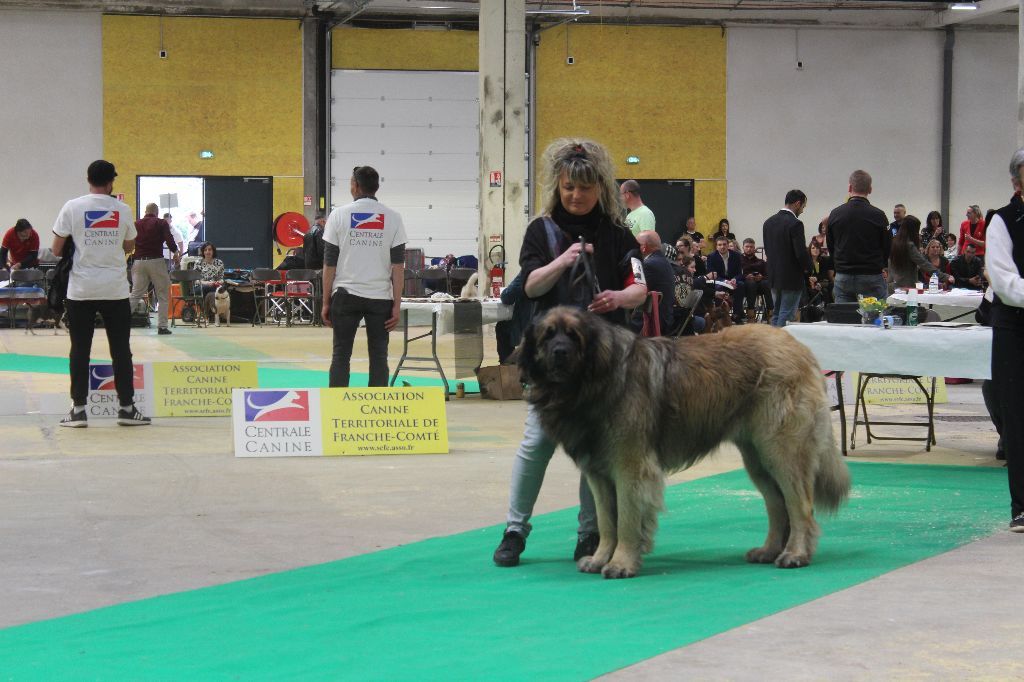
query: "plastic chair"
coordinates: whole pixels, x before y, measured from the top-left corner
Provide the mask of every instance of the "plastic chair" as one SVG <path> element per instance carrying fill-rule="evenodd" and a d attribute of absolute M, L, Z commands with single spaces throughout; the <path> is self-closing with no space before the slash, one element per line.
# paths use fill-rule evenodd
<path fill-rule="evenodd" d="M 703 297 L 703 291 L 699 289 L 693 289 L 685 298 L 682 304 L 682 308 L 687 310 L 688 312 L 684 320 L 676 328 L 676 336 L 682 335 L 686 329 L 692 322 L 697 307 L 700 303 Z"/>
<path fill-rule="evenodd" d="M 317 271 L 310 269 L 291 269 L 286 272 L 284 290 L 287 306 L 286 326 L 291 326 L 293 320 L 315 326 L 319 317 L 316 307 L 318 288 L 316 284 L 317 278 Z"/>
<path fill-rule="evenodd" d="M 206 325 L 206 319 L 203 309 L 203 302 L 202 287 L 200 283 L 203 274 L 197 270 L 175 270 L 170 273 L 171 283 L 179 285 L 179 296 L 171 296 L 170 303 L 171 310 L 175 309 L 176 302 L 182 302 L 181 319 L 184 323 L 194 323 L 198 327 Z M 171 327 L 176 326 L 176 319 L 171 316 Z"/>
<path fill-rule="evenodd" d="M 660 312 L 660 303 L 662 295 L 660 291 L 649 291 L 643 307 L 643 320 L 642 335 L 646 337 L 656 337 L 661 335 Z"/>
<path fill-rule="evenodd" d="M 266 323 L 268 318 L 273 315 L 276 324 L 280 324 L 281 320 L 287 320 L 287 300 L 282 296 L 275 295 L 280 291 L 283 295 L 284 278 L 280 272 L 271 268 L 254 268 L 249 279 L 253 286 L 253 292 L 255 312 L 252 322 L 253 327 L 259 319 L 260 324 Z"/>

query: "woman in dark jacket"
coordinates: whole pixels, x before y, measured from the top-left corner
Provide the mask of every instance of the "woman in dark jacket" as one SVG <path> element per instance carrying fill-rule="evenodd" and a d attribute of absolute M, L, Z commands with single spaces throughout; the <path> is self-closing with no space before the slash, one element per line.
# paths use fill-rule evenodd
<path fill-rule="evenodd" d="M 920 251 L 920 221 L 914 216 L 908 215 L 901 221 L 899 229 L 892 243 L 889 262 L 889 275 L 888 279 L 890 290 L 894 287 L 913 288 L 918 281 L 919 269 L 930 277 L 932 273 L 938 273 L 940 281 L 953 281 L 952 277 L 939 271 L 938 267 L 931 264 Z"/>

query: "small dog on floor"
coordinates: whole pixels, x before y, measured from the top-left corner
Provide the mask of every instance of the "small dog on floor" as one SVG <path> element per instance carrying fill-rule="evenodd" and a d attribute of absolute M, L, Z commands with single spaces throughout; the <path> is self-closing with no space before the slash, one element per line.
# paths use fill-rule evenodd
<path fill-rule="evenodd" d="M 223 286 L 219 286 L 215 291 L 207 294 L 204 300 L 204 312 L 208 315 L 213 315 L 215 322 L 215 326 L 219 327 L 221 317 L 224 317 L 226 321 L 226 326 L 230 326 L 230 298 L 228 289 Z"/>
<path fill-rule="evenodd" d="M 713 304 L 706 317 L 707 329 L 706 333 L 717 333 L 722 331 L 733 324 L 731 317 L 732 311 L 732 302 L 731 297 L 722 292 L 717 292 Z"/>
<path fill-rule="evenodd" d="M 28 305 L 26 327 L 26 334 L 30 333 L 35 335 L 34 329 L 37 325 L 44 326 L 52 326 L 55 336 L 62 324 L 63 313 L 58 313 L 47 303 L 43 303 L 38 305 Z"/>

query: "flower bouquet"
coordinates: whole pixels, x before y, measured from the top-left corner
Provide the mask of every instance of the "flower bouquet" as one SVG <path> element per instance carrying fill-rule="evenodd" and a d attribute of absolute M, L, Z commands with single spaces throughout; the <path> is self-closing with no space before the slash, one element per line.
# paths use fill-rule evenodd
<path fill-rule="evenodd" d="M 865 297 L 858 294 L 858 309 L 861 315 L 863 323 L 876 325 L 880 324 L 880 318 L 887 308 L 886 302 L 875 297 Z"/>

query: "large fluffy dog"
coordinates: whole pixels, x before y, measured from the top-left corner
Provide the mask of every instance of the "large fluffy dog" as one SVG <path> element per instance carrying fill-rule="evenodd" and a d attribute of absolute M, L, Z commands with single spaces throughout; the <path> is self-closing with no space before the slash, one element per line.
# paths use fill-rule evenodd
<path fill-rule="evenodd" d="M 814 506 L 834 512 L 847 496 L 851 479 L 834 439 L 822 373 L 810 352 L 787 333 L 760 324 L 729 328 L 719 335 L 645 339 L 581 310 L 561 306 L 550 311 L 528 330 L 518 358 L 524 382 L 530 385 L 527 398 L 538 411 L 546 433 L 562 445 L 587 477 L 597 505 L 600 542 L 595 554 L 578 561 L 578 570 L 617 579 L 637 575 L 643 554 L 651 551 L 664 489 L 664 474 L 688 467 L 708 454 L 723 440 L 738 446 L 748 473 L 765 498 L 769 521 L 765 544 L 746 552 L 747 561 L 789 568 L 808 565 L 814 552 L 819 529 L 813 517 Z"/>

